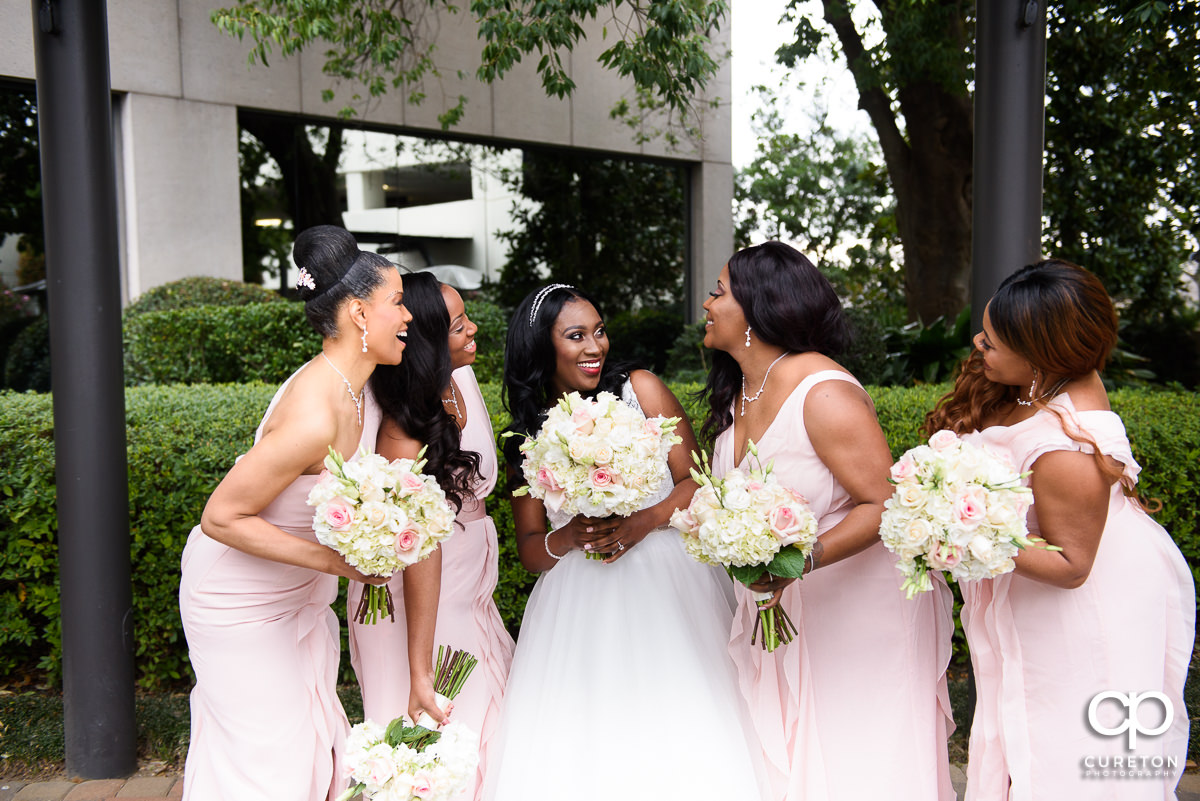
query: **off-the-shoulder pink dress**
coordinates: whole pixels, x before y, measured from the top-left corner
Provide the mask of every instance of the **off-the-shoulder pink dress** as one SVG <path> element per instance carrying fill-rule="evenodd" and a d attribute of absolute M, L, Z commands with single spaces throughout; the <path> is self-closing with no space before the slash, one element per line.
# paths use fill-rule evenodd
<path fill-rule="evenodd" d="M 1091 572 L 1082 587 L 1061 589 L 1012 573 L 989 580 L 962 583 L 964 602 L 962 614 L 977 684 L 977 703 L 971 732 L 967 789 L 968 801 L 1030 801 L 1034 799 L 1172 799 L 1187 755 L 1188 721 L 1182 694 L 1194 638 L 1195 602 L 1193 578 L 1183 557 L 1167 532 L 1123 493 L 1119 483 L 1112 486 L 1107 520 Z M 1054 411 L 1043 410 L 1012 426 L 995 426 L 963 437 L 1007 457 L 1022 471 L 1032 470 L 1038 457 L 1053 450 L 1094 451 L 1068 437 Z M 1141 469 L 1133 458 L 1121 419 L 1111 411 L 1077 411 L 1065 393 L 1048 404 L 1123 466 L 1125 478 L 1135 480 Z M 1132 694 L 1163 693 L 1173 710 L 1174 722 L 1159 735 L 1146 735 L 1164 722 L 1164 703 L 1152 698 L 1133 707 Z M 1130 750 L 1130 732 L 1104 735 L 1131 723 L 1141 729 Z M 1027 519 L 1032 533 L 1038 535 L 1037 497 Z M 1099 700 L 1089 720 L 1093 697 L 1106 690 L 1123 695 Z"/>
<path fill-rule="evenodd" d="M 470 652 L 479 662 L 454 702 L 452 719 L 462 722 L 480 734 L 481 758 L 475 781 L 457 797 L 466 801 L 478 796 L 480 780 L 487 766 L 487 747 L 495 728 L 515 645 L 492 598 L 498 579 L 498 540 L 495 526 L 483 503 L 495 484 L 498 470 L 495 440 L 489 415 L 473 370 L 468 365 L 452 373 L 468 418 L 462 434 L 462 448 L 479 453 L 482 480 L 474 489 L 474 499 L 468 499 L 456 520 L 462 526 L 442 544 L 442 574 L 434 644 L 445 646 Z M 406 713 L 410 689 L 406 622 L 403 607 L 403 571 L 388 582 L 397 605 L 395 622 L 386 619 L 369 625 L 349 621 L 350 657 L 362 691 L 365 717 L 384 724 Z M 354 611 L 363 590 L 363 584 L 351 581 L 347 608 Z"/>
<path fill-rule="evenodd" d="M 185 767 L 184 797 L 196 801 L 215 799 L 258 801 L 335 799 L 348 785 L 338 759 L 349 725 L 336 691 L 340 649 L 339 622 L 330 607 L 338 592 L 338 577 L 249 555 L 208 538 L 197 525 L 191 532 L 182 557 L 180 608 L 196 683 L 191 695 L 191 739 Z M 292 536 L 315 541 L 307 496 L 319 476 L 302 474 L 259 514 Z M 364 403 L 364 426 L 360 444 L 373 447 L 380 422 L 380 411 L 368 390 Z M 291 378 L 275 394 L 255 436 L 256 440 Z"/>
<path fill-rule="evenodd" d="M 895 566 L 896 557 L 879 542 L 851 557 L 818 569 L 786 588 L 780 601 L 798 628 L 796 639 L 770 653 L 750 642 L 757 611 L 750 593 L 740 584 L 729 647 L 771 772 L 773 799 L 792 801 L 845 801 L 852 798 L 927 801 L 955 798 L 949 774 L 947 739 L 952 727 L 945 672 L 949 661 L 953 603 L 947 586 L 939 580 L 932 591 L 908 600 L 899 588 L 902 580 Z M 848 373 L 829 369 L 809 375 L 793 390 L 757 446 L 762 464 L 773 461 L 778 481 L 806 496 L 817 519 L 820 533 L 842 521 L 854 503 L 817 455 L 805 427 L 803 409 L 809 390 L 825 380 L 843 380 L 859 385 Z M 716 439 L 713 472 L 718 476 L 735 466 L 733 425 Z"/>

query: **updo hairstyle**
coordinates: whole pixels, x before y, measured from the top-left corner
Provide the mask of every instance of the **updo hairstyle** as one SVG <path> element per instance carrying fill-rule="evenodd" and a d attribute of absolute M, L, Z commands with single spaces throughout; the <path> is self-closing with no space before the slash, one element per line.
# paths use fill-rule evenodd
<path fill-rule="evenodd" d="M 350 298 L 366 299 L 383 283 L 387 272 L 395 269 L 395 265 L 381 255 L 360 250 L 354 237 L 343 227 L 328 225 L 319 225 L 304 230 L 296 238 L 292 253 L 295 264 L 309 276 L 314 286 L 299 285 L 299 298 L 305 302 L 305 314 L 311 326 L 324 337 L 334 337 L 338 334 L 337 315 L 344 301 Z"/>

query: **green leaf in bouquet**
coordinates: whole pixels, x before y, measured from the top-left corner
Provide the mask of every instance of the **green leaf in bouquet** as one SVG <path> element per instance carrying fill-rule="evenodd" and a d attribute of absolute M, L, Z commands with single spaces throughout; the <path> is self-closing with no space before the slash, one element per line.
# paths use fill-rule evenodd
<path fill-rule="evenodd" d="M 798 547 L 788 546 L 782 548 L 767 566 L 767 571 L 773 575 L 786 578 L 801 578 L 804 574 L 806 556 Z"/>
<path fill-rule="evenodd" d="M 767 573 L 763 565 L 750 565 L 748 566 L 730 566 L 727 568 L 729 573 L 734 579 L 747 586 L 758 581 Z"/>
<path fill-rule="evenodd" d="M 384 740 L 389 746 L 394 747 L 403 744 L 408 746 L 419 752 L 438 741 L 441 736 L 439 732 L 415 725 L 408 725 L 405 718 L 401 717 L 392 721 L 385 730 Z"/>

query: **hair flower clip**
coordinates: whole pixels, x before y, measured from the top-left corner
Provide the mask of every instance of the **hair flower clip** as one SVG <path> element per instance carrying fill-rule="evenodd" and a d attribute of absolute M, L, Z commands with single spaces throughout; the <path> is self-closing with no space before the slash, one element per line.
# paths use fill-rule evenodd
<path fill-rule="evenodd" d="M 311 290 L 316 290 L 316 285 L 313 278 L 304 267 L 300 267 L 299 274 L 296 284 L 297 288 L 305 287 Z"/>

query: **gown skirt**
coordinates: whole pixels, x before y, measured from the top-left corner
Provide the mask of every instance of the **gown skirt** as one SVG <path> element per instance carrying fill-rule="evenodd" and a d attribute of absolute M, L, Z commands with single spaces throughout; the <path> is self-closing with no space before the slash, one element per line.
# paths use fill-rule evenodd
<path fill-rule="evenodd" d="M 1107 520 L 1090 575 L 1078 589 L 1059 588 L 1012 573 L 989 580 L 963 583 L 962 615 L 976 679 L 978 699 L 971 733 L 967 778 L 967 801 L 1026 801 L 1067 798 L 1077 801 L 1166 801 L 1172 799 L 1186 760 L 1189 726 L 1183 691 L 1195 634 L 1195 592 L 1191 570 L 1167 531 L 1123 493 L 1119 482 L 1111 488 Z M 996 426 L 963 437 L 1006 456 L 1023 471 L 1030 470 L 1038 457 L 1054 450 L 1093 451 L 1068 437 L 1053 410 L 1041 410 L 1012 426 Z M 1049 404 L 1124 467 L 1124 480 L 1134 482 L 1139 472 L 1119 417 L 1108 410 L 1076 411 L 1068 395 L 1060 395 Z M 1162 693 L 1173 712 L 1173 722 L 1158 735 L 1138 734 L 1131 749 L 1129 734 L 1104 735 L 1136 721 L 1143 731 L 1156 729 L 1166 719 L 1162 700 L 1146 700 L 1131 710 L 1125 697 L 1148 692 Z M 1123 697 L 1098 701 L 1091 721 L 1088 710 L 1097 694 L 1113 690 Z M 1036 497 L 1028 517 L 1031 534 L 1039 534 Z"/>
<path fill-rule="evenodd" d="M 207 537 L 198 525 L 191 531 L 181 559 L 180 609 L 196 683 L 191 695 L 191 739 L 185 766 L 183 795 L 189 801 L 261 801 L 334 799 L 348 787 L 339 759 L 349 724 L 336 691 L 340 653 L 339 623 L 330 606 L 338 594 L 338 577 L 251 556 Z M 307 495 L 319 476 L 302 474 L 266 507 L 259 515 L 293 536 L 315 541 Z M 381 415 L 369 391 L 364 408 L 364 429 L 360 444 L 374 445 Z M 288 383 L 279 389 L 264 417 L 265 422 Z"/>
<path fill-rule="evenodd" d="M 953 727 L 946 677 L 953 629 L 951 593 L 943 580 L 936 580 L 932 591 L 906 599 L 895 557 L 879 541 L 852 557 L 822 567 L 787 587 L 780 601 L 799 631 L 793 641 L 769 653 L 750 641 L 758 611 L 750 592 L 740 585 L 729 647 L 763 748 L 775 801 L 945 801 L 956 798 L 949 772 L 947 741 Z M 807 497 L 822 534 L 842 520 L 854 504 L 815 452 L 802 420 L 805 399 L 812 388 L 829 379 L 858 383 L 847 373 L 830 369 L 809 375 L 795 388 L 757 444 L 762 465 L 773 460 L 779 482 Z M 714 474 L 721 475 L 734 466 L 733 426 L 717 437 L 713 461 Z"/>
<path fill-rule="evenodd" d="M 690 559 L 675 528 L 656 529 L 612 565 L 587 559 L 581 551 L 571 551 L 536 581 L 524 614 L 483 796 L 490 801 L 744 801 L 764 798 L 765 774 L 726 646 L 732 610 L 731 581 L 723 571 Z M 648 506 L 666 497 L 674 486 L 669 476 Z M 551 513 L 551 526 L 560 527 L 568 518 Z M 622 396 L 634 406 L 637 402 L 628 383 Z"/>
<path fill-rule="evenodd" d="M 455 700 L 451 719 L 462 723 L 481 736 L 480 764 L 475 779 L 456 798 L 466 801 L 479 797 L 482 776 L 487 771 L 489 746 L 496 728 L 514 646 L 492 597 L 498 580 L 498 532 L 483 503 L 494 487 L 497 475 L 497 455 L 490 419 L 474 374 L 469 366 L 457 369 L 453 376 L 467 410 L 467 423 L 462 436 L 462 447 L 479 453 L 482 481 L 473 488 L 475 498 L 468 498 L 455 521 L 462 527 L 442 543 L 442 575 L 434 642 L 434 657 L 439 646 L 465 650 L 479 661 Z M 349 620 L 350 657 L 362 692 L 365 717 L 384 724 L 406 713 L 410 687 L 407 630 L 403 607 L 403 571 L 388 581 L 396 606 L 395 622 L 385 619 L 368 626 Z M 351 616 L 364 590 L 361 582 L 349 582 L 347 609 Z"/>

